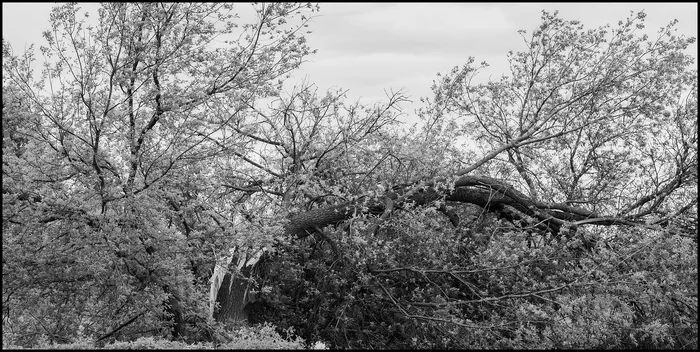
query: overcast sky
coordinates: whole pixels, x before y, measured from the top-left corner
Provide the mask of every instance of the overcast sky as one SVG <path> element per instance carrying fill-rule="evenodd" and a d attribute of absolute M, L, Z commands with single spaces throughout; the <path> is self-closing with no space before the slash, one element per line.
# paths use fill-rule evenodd
<path fill-rule="evenodd" d="M 698 3 L 322 3 L 320 13 L 309 26 L 313 33 L 307 38 L 310 46 L 319 50 L 292 78 L 298 82 L 306 76 L 322 90 L 332 87 L 349 88 L 348 97 L 353 100 L 363 97 L 363 101 L 370 102 L 384 98 L 384 90 L 404 88 L 416 103 L 404 107 L 407 113 L 418 107 L 418 97 L 430 95 L 430 85 L 437 72 L 447 73 L 452 67 L 464 64 L 469 56 L 474 56 L 477 62 L 487 61 L 491 65 L 489 73 L 499 76 L 507 70 L 506 54 L 508 50 L 521 51 L 525 46 L 516 30 L 525 29 L 530 33 L 539 25 L 541 10 L 558 11 L 563 19 L 580 21 L 589 29 L 609 23 L 614 26 L 629 15 L 630 10 L 645 10 L 647 30 L 651 34 L 674 19 L 678 19 L 678 33 L 697 37 Z M 54 3 L 3 3 L 3 38 L 9 41 L 17 54 L 30 44 L 43 45 L 42 31 L 49 29 L 48 18 Z M 98 4 L 81 4 L 84 10 L 94 9 Z M 688 50 L 697 56 L 697 44 Z"/>

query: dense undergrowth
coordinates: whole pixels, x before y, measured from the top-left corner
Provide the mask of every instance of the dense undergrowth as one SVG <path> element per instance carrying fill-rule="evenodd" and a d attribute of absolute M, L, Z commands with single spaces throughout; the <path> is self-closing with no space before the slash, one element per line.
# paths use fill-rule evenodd
<path fill-rule="evenodd" d="M 97 342 L 93 338 L 83 337 L 77 337 L 74 342 L 59 344 L 49 342 L 45 337 L 33 347 L 27 349 L 65 349 L 69 350 L 88 349 L 215 349 L 229 350 L 248 349 L 282 349 L 287 350 L 312 348 L 317 349 L 326 347 L 319 342 L 313 345 L 307 345 L 301 338 L 289 339 L 282 338 L 270 324 L 262 324 L 254 327 L 240 327 L 224 333 L 218 337 L 219 342 L 200 342 L 190 343 L 182 341 L 173 341 L 158 337 L 141 337 L 133 341 L 117 341 L 106 344 Z M 13 344 L 11 339 L 3 337 L 3 349 L 24 349 L 24 347 Z"/>

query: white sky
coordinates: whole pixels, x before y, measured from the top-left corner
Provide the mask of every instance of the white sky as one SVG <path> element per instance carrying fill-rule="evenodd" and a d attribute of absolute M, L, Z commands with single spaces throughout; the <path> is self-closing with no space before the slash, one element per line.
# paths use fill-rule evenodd
<path fill-rule="evenodd" d="M 489 73 L 497 77 L 507 72 L 506 52 L 522 50 L 524 45 L 516 30 L 524 29 L 531 33 L 540 23 L 542 9 L 552 12 L 557 9 L 564 19 L 581 21 L 586 28 L 594 28 L 609 23 L 614 26 L 629 15 L 630 10 L 647 10 L 646 29 L 651 34 L 674 19 L 678 19 L 678 33 L 697 37 L 698 3 L 322 3 L 320 13 L 309 26 L 313 33 L 307 37 L 309 45 L 317 50 L 293 77 L 294 82 L 299 82 L 306 76 L 323 91 L 331 87 L 349 89 L 348 96 L 353 101 L 361 97 L 368 103 L 385 98 L 384 90 L 404 88 L 415 103 L 404 106 L 404 111 L 410 113 L 417 107 L 419 96 L 430 96 L 430 86 L 437 72 L 447 73 L 452 67 L 463 65 L 469 56 L 474 56 L 476 63 L 486 61 L 491 65 Z M 48 19 L 50 10 L 56 3 L 3 3 L 2 37 L 9 41 L 17 54 L 33 43 L 36 49 L 45 43 L 40 33 L 49 28 Z M 99 4 L 81 4 L 85 11 L 95 9 Z M 697 57 L 697 43 L 688 50 Z"/>

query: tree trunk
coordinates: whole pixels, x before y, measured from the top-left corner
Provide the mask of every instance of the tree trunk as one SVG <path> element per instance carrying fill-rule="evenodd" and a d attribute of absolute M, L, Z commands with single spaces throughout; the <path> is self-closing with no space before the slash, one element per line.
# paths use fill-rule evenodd
<path fill-rule="evenodd" d="M 183 319 L 183 314 L 181 306 L 179 302 L 179 298 L 171 291 L 166 284 L 163 288 L 165 293 L 169 294 L 169 298 L 165 301 L 165 308 L 166 312 L 170 315 L 173 322 L 172 329 L 171 331 L 173 340 L 176 340 L 185 336 L 185 325 Z"/>
<path fill-rule="evenodd" d="M 215 302 L 218 303 L 218 308 L 214 309 L 213 318 L 219 322 L 236 323 L 247 322 L 248 314 L 247 304 L 251 302 L 255 302 L 255 295 L 250 293 L 251 282 L 249 280 L 258 260 L 247 262 L 239 269 L 237 267 L 238 260 L 234 260 L 229 265 L 229 270 L 224 276 L 217 293 Z"/>
<path fill-rule="evenodd" d="M 394 207 L 399 208 L 407 202 L 411 202 L 418 206 L 424 206 L 440 199 L 477 205 L 488 211 L 495 212 L 501 217 L 511 220 L 529 220 L 534 223 L 540 223 L 539 227 L 543 230 L 558 234 L 567 221 L 575 221 L 598 217 L 589 211 L 564 204 L 544 203 L 533 200 L 502 181 L 482 176 L 468 176 L 460 177 L 455 183 L 453 189 L 443 189 L 435 187 L 431 184 L 427 184 L 416 191 L 410 190 L 410 186 L 388 192 L 382 197 L 369 198 L 365 197 L 353 202 L 346 202 L 330 207 L 314 209 L 291 217 L 290 222 L 286 229 L 288 234 L 300 237 L 304 237 L 315 232 L 317 228 L 333 225 L 352 218 L 355 214 L 376 215 L 382 214 L 386 208 L 386 199 L 391 199 L 395 201 Z"/>

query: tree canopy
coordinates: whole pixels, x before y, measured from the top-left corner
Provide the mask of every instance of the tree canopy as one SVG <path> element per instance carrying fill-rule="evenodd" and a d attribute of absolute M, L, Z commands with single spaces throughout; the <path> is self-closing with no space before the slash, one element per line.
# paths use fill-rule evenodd
<path fill-rule="evenodd" d="M 696 39 L 674 34 L 674 21 L 653 36 L 643 35 L 645 13 L 634 13 L 614 26 L 586 29 L 583 24 L 543 11 L 540 26 L 531 32 L 520 31 L 524 46 L 507 54 L 511 71 L 485 83 L 473 83 L 487 63 L 475 64 L 475 58 L 435 78 L 432 97 L 421 99 L 420 123 L 406 127 L 401 108 L 406 92 L 388 92 L 386 100 L 367 106 L 346 101 L 344 89 L 319 92 L 311 82 L 299 82 L 292 91 L 282 90 L 284 80 L 314 52 L 305 41 L 318 5 L 293 3 L 253 4 L 249 16 L 238 16 L 239 3 L 104 3 L 93 28 L 74 3 L 54 7 L 41 51 L 46 61 L 38 75 L 32 70 L 33 52 L 16 55 L 3 39 L 3 341 L 29 347 L 41 340 L 66 344 L 86 337 L 99 344 L 154 335 L 188 341 L 223 341 L 240 322 L 275 324 L 281 333 L 342 348 L 697 348 L 697 72 L 686 49 Z"/>

